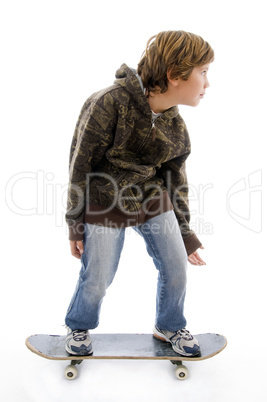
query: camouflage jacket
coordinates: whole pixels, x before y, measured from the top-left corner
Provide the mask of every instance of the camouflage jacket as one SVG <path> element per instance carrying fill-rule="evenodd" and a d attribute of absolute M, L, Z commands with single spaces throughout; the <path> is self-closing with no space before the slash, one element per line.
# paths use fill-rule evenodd
<path fill-rule="evenodd" d="M 189 226 L 188 187 L 185 166 L 185 162 L 190 152 L 190 139 L 184 122 L 178 112 L 178 107 L 171 107 L 153 121 L 148 101 L 134 72 L 124 64 L 116 73 L 116 79 L 113 85 L 90 96 L 83 106 L 76 126 L 71 146 L 69 170 L 69 182 L 66 220 L 69 226 L 70 240 L 81 240 L 83 236 L 83 223 L 87 222 L 106 226 L 115 225 L 119 227 L 132 226 L 144 223 L 147 219 L 172 209 L 176 215 L 188 254 L 196 250 L 201 244 Z"/>

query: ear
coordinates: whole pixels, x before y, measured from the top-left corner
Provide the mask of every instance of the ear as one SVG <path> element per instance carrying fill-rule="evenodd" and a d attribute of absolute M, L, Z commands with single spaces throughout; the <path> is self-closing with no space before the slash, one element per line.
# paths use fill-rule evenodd
<path fill-rule="evenodd" d="M 177 87 L 178 85 L 178 80 L 180 79 L 176 78 L 175 79 L 170 77 L 171 75 L 171 70 L 170 68 L 167 72 L 167 78 L 169 82 L 172 86 Z"/>

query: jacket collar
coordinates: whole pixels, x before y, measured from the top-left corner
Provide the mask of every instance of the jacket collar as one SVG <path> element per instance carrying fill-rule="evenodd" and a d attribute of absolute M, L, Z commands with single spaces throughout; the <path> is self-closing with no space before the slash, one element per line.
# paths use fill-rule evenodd
<path fill-rule="evenodd" d="M 147 117 L 152 118 L 152 113 L 147 99 L 143 92 L 137 77 L 134 73 L 126 64 L 122 64 L 120 68 L 116 72 L 116 78 L 115 83 L 121 86 L 133 96 L 136 100 L 140 108 Z M 178 113 L 178 107 L 174 106 L 164 112 L 161 117 L 167 120 L 177 117 Z"/>

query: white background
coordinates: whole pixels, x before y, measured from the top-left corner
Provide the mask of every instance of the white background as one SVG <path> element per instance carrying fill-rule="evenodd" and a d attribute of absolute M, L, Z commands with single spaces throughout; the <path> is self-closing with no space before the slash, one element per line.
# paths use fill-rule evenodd
<path fill-rule="evenodd" d="M 45 1 L 9 1 L 1 4 L 1 187 L 1 242 L 2 246 L 1 291 L 1 392 L 9 402 L 78 401 L 160 401 L 165 400 L 221 402 L 237 399 L 244 401 L 265 401 L 266 333 L 266 261 L 265 254 L 266 224 L 264 220 L 266 161 L 264 139 L 266 131 L 266 23 L 264 1 L 150 1 Z M 161 30 L 187 30 L 203 36 L 215 50 L 216 60 L 211 66 L 209 76 L 211 86 L 199 108 L 179 107 L 191 134 L 192 152 L 187 165 L 191 194 L 192 224 L 205 247 L 201 254 L 208 264 L 200 268 L 189 266 L 186 314 L 190 331 L 194 333 L 217 332 L 228 336 L 228 346 L 224 352 L 210 360 L 189 363 L 190 377 L 186 382 L 177 382 L 170 362 L 150 361 L 100 361 L 84 362 L 77 381 L 67 382 L 62 375 L 66 363 L 45 360 L 30 353 L 24 345 L 25 338 L 32 333 L 65 333 L 64 316 L 77 279 L 80 263 L 70 255 L 67 232 L 64 217 L 70 142 L 82 104 L 92 92 L 112 84 L 116 69 L 123 63 L 136 67 L 148 39 Z M 103 306 L 100 325 L 96 332 L 152 332 L 155 311 L 156 272 L 141 240 L 131 229 L 127 236 L 117 277 L 108 292 Z"/>

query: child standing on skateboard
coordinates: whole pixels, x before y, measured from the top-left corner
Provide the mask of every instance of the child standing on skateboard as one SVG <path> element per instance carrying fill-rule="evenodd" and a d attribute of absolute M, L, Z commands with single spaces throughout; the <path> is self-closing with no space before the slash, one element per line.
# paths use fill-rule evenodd
<path fill-rule="evenodd" d="M 208 43 L 198 36 L 184 31 L 164 31 L 151 38 L 138 65 L 137 71 L 123 64 L 116 73 L 116 79 L 113 85 L 92 95 L 84 104 L 78 120 L 72 142 L 70 156 L 70 177 L 66 218 L 69 228 L 69 236 L 72 255 L 81 260 L 81 269 L 77 285 L 66 315 L 65 322 L 68 328 L 66 343 L 67 352 L 74 355 L 87 355 L 93 352 L 89 331 L 98 327 L 101 304 L 106 291 L 115 276 L 123 246 L 126 227 L 131 227 L 142 236 L 158 272 L 158 277 L 154 337 L 171 343 L 175 352 L 185 356 L 193 356 L 199 353 L 198 342 L 185 327 L 184 304 L 186 289 L 186 276 L 187 260 L 194 265 L 205 265 L 196 250 L 203 247 L 189 226 L 188 191 L 185 163 L 190 153 L 190 141 L 186 126 L 178 111 L 177 104 L 197 106 L 203 97 L 208 86 L 207 72 L 214 57 L 213 51 Z"/>

